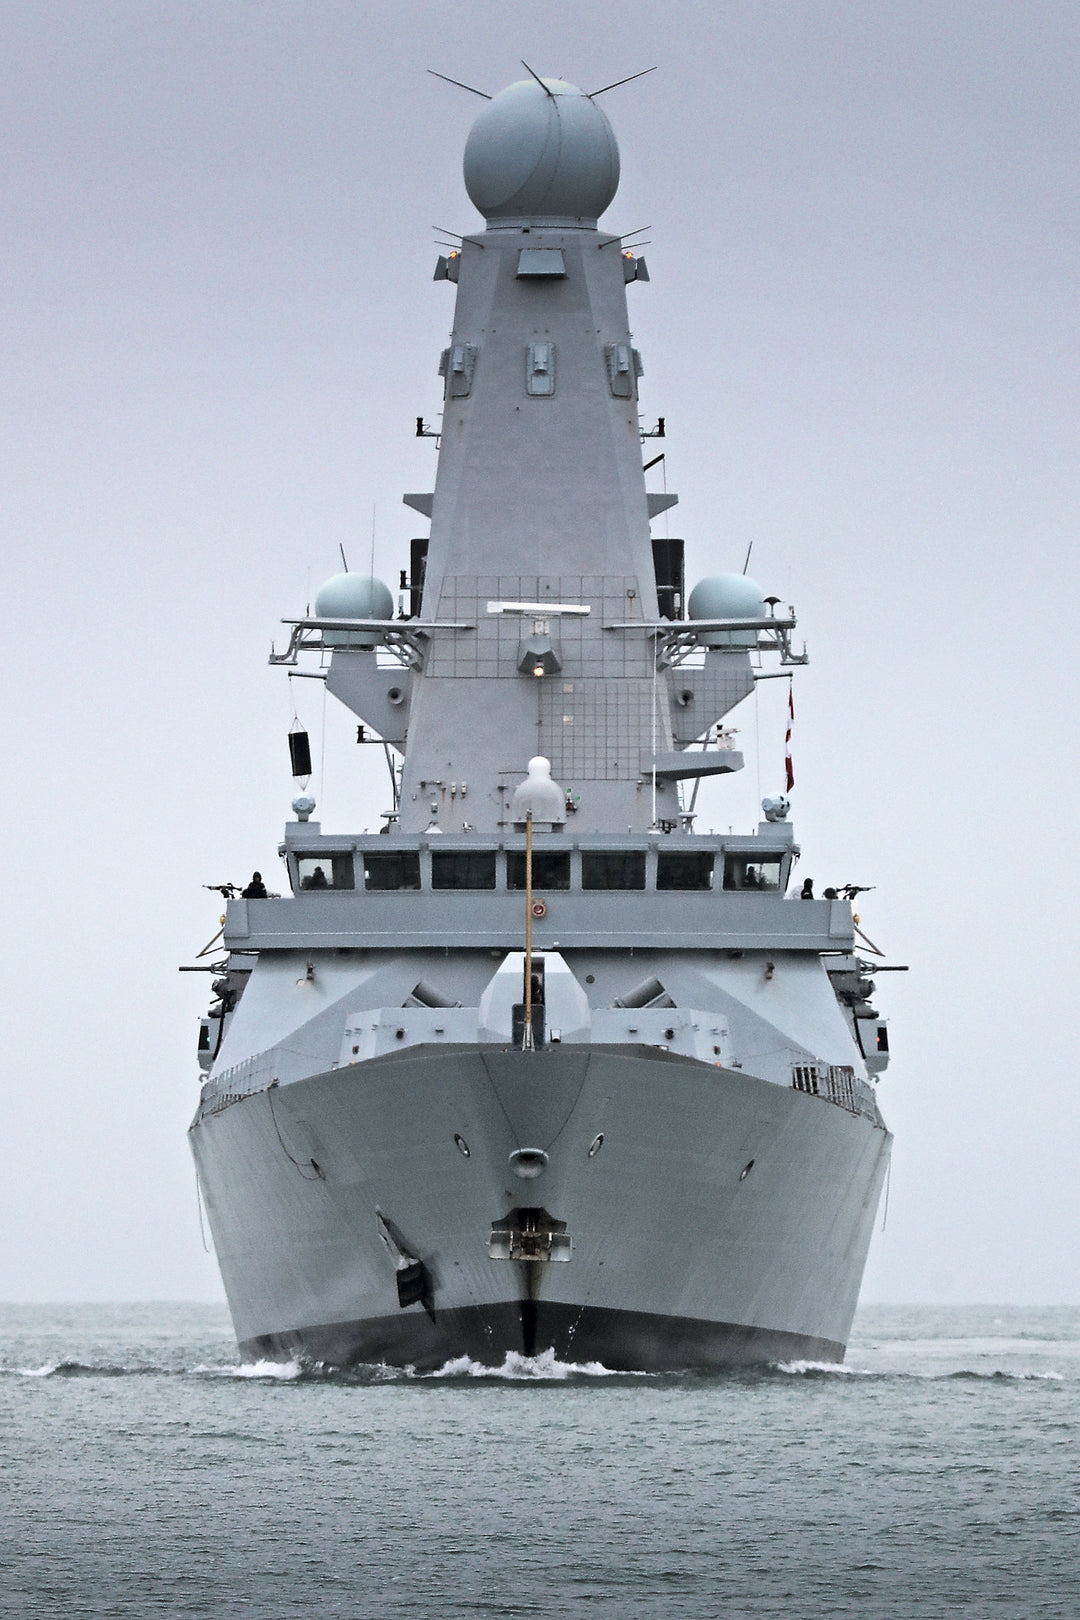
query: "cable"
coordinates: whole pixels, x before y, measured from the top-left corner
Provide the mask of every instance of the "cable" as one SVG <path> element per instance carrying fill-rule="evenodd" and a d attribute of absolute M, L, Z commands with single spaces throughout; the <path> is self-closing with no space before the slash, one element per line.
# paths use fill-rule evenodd
<path fill-rule="evenodd" d="M 651 804 L 651 830 L 657 827 L 657 775 L 656 758 L 657 736 L 658 672 L 658 650 L 656 642 L 652 640 L 651 647 L 653 664 L 652 681 L 651 751 L 652 755 Z"/>
<path fill-rule="evenodd" d="M 296 1168 L 304 1180 L 311 1181 L 315 1179 L 325 1180 L 325 1174 L 313 1158 L 308 1164 L 315 1172 L 314 1176 L 307 1173 L 307 1169 L 289 1152 L 281 1133 L 276 1117 L 273 1099 L 273 1084 L 266 1091 L 269 1103 L 271 1115 L 280 1146 L 285 1155 Z"/>
<path fill-rule="evenodd" d="M 889 1204 L 889 1196 L 891 1185 L 891 1154 L 887 1167 L 884 1205 L 881 1232 L 884 1233 L 886 1226 Z"/>
<path fill-rule="evenodd" d="M 203 1208 L 201 1192 L 201 1184 L 197 1165 L 194 1165 L 197 1197 L 197 1204 L 202 1245 L 205 1253 L 210 1254 L 210 1248 L 207 1242 L 203 1217 Z"/>

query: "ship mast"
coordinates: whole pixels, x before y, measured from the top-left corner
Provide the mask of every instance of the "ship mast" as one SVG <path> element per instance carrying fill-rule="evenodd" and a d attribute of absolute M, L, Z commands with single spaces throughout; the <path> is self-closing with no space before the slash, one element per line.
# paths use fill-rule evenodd
<path fill-rule="evenodd" d="M 707 746 L 712 729 L 755 685 L 750 652 L 777 651 L 784 664 L 800 662 L 787 641 L 794 622 L 743 575 L 719 575 L 699 582 L 685 604 L 670 582 L 660 592 L 649 519 L 675 502 L 645 490 L 638 389 L 643 367 L 628 321 L 627 286 L 648 277 L 643 262 L 597 224 L 618 189 L 619 157 L 612 129 L 595 100 L 562 80 L 532 78 L 509 87 L 489 101 L 470 132 L 463 161 L 467 191 L 486 222 L 435 270 L 457 289 L 452 333 L 440 361 L 444 398 L 434 491 L 403 498 L 430 520 L 430 536 L 413 542 L 411 615 L 394 620 L 391 594 L 379 581 L 345 572 L 319 590 L 314 617 L 294 621 L 289 648 L 271 662 L 294 663 L 301 649 L 331 651 L 326 687 L 404 757 L 388 830 L 413 837 L 435 832 L 502 837 L 523 830 L 529 808 L 537 833 L 564 831 L 572 815 L 574 835 L 690 831 L 694 815 L 680 804 L 679 782 L 739 770 L 743 759 L 734 750 Z M 542 813 L 524 773 L 546 761 Z"/>
<path fill-rule="evenodd" d="M 506 796 L 532 754 L 550 759 L 553 778 L 578 796 L 580 831 L 644 829 L 652 818 L 650 795 L 637 782 L 655 730 L 671 746 L 663 690 L 654 713 L 655 644 L 645 635 L 611 634 L 608 624 L 656 620 L 657 602 L 636 399 L 641 365 L 630 331 L 625 290 L 637 264 L 596 222 L 615 194 L 620 166 L 614 136 L 604 112 L 586 95 L 559 80 L 528 80 L 496 96 L 474 124 L 465 152 L 465 185 L 487 222 L 442 269 L 457 287 L 452 339 L 441 360 L 444 403 L 421 611 L 424 624 L 468 624 L 471 629 L 432 633 L 422 671 L 415 676 L 402 787 L 401 829 L 454 828 L 437 784 L 468 781 L 470 825 L 489 832 L 506 820 Z"/>

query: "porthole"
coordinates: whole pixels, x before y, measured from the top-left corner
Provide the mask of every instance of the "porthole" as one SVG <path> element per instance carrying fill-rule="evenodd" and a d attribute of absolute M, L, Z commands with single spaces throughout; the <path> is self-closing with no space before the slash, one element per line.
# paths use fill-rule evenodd
<path fill-rule="evenodd" d="M 462 1155 L 466 1158 L 470 1156 L 470 1148 L 461 1134 L 455 1133 L 453 1138 L 455 1143 Z"/>
<path fill-rule="evenodd" d="M 595 981 L 595 976 L 591 974 L 587 974 L 585 977 L 585 983 L 592 985 Z"/>
<path fill-rule="evenodd" d="M 755 1163 L 755 1159 L 750 1159 L 739 1174 L 739 1181 L 741 1182 L 745 1180 L 753 1168 Z"/>
<path fill-rule="evenodd" d="M 587 1151 L 587 1157 L 592 1160 L 599 1152 L 604 1142 L 604 1133 L 597 1134 L 591 1143 Z"/>

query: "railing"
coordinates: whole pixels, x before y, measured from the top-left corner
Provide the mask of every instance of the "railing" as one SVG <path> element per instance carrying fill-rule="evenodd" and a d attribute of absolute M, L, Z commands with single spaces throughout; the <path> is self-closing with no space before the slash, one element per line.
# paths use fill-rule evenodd
<path fill-rule="evenodd" d="M 373 647 L 377 645 L 387 650 L 401 666 L 422 668 L 427 640 L 433 633 L 471 631 L 476 627 L 468 623 L 409 620 L 393 620 L 322 618 L 309 618 L 296 620 L 288 619 L 280 621 L 290 628 L 290 639 L 285 651 L 279 654 L 273 646 L 268 662 L 272 665 L 297 665 L 299 653 L 305 651 L 330 651 L 351 646 L 343 636 L 365 636 Z M 324 632 L 332 632 L 339 640 L 324 641 Z"/>
<path fill-rule="evenodd" d="M 881 1123 L 881 1118 L 872 1088 L 855 1074 L 852 1066 L 803 1063 L 792 1066 L 792 1087 L 808 1095 L 818 1096 L 848 1112 L 870 1118 L 876 1123 Z"/>
<path fill-rule="evenodd" d="M 239 1102 L 268 1090 L 277 1083 L 274 1057 L 268 1053 L 259 1053 L 213 1075 L 212 1092 L 205 1096 L 197 1117 L 201 1119 L 221 1112 Z"/>

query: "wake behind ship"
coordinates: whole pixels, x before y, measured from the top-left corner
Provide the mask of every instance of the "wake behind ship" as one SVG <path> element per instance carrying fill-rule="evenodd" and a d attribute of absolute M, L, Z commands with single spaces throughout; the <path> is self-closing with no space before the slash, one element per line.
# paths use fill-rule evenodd
<path fill-rule="evenodd" d="M 328 581 L 273 662 L 293 668 L 304 658 L 390 759 L 394 804 L 377 835 L 325 834 L 302 793 L 281 846 L 290 895 L 229 899 L 213 1005 L 200 1033 L 204 1084 L 190 1139 L 242 1354 L 435 1366 L 460 1355 L 499 1365 L 509 1351 L 647 1369 L 844 1354 L 891 1142 L 874 1098 L 888 1046 L 847 898 L 799 898 L 788 800 L 766 799 L 757 831 L 734 837 L 694 831 L 698 784 L 743 766 L 722 723 L 772 661 L 794 666 L 793 615 L 741 574 L 713 575 L 684 597 L 682 542 L 651 537 L 650 522 L 676 498 L 646 493 L 637 353 L 628 324 L 627 289 L 649 280 L 644 261 L 596 223 L 616 194 L 620 159 L 611 127 L 594 98 L 559 80 L 527 79 L 492 98 L 472 128 L 465 150 L 465 186 L 487 225 L 438 262 L 435 276 L 456 289 L 434 492 L 404 496 L 430 523 L 430 537 L 414 542 L 398 605 L 378 579 L 346 572 Z M 292 737 L 296 775 L 310 770 L 300 735 Z"/>

